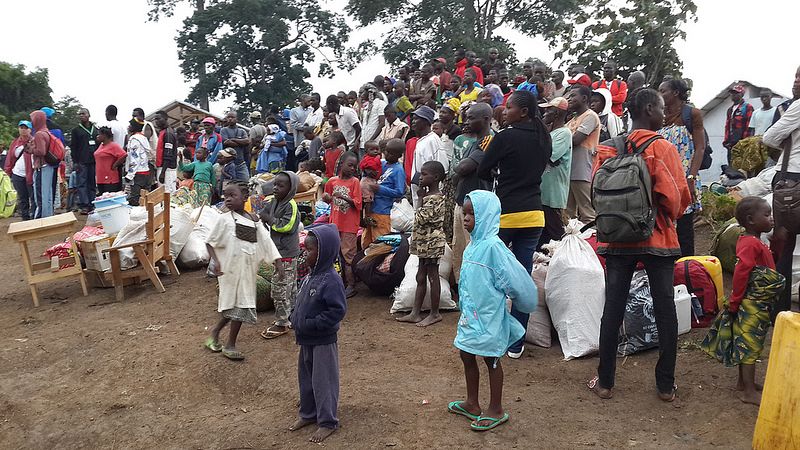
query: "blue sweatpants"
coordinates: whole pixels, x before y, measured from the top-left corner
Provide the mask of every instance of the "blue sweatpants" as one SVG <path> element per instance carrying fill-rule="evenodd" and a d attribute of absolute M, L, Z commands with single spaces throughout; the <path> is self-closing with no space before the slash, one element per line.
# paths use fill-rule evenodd
<path fill-rule="evenodd" d="M 319 427 L 334 429 L 338 427 L 337 413 L 339 394 L 339 377 L 338 346 L 336 342 L 331 344 L 310 346 L 301 345 L 298 362 L 298 375 L 300 398 L 299 418 L 304 420 L 316 422 Z"/>

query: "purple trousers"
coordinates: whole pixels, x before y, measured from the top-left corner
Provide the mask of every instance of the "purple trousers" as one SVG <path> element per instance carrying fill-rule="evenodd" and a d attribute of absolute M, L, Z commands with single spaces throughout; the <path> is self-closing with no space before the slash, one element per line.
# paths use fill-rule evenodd
<path fill-rule="evenodd" d="M 298 375 L 300 399 L 299 417 L 304 420 L 315 421 L 319 427 L 334 429 L 338 427 L 337 413 L 339 394 L 339 375 L 338 346 L 336 342 L 331 344 L 310 346 L 301 345 L 298 360 Z"/>

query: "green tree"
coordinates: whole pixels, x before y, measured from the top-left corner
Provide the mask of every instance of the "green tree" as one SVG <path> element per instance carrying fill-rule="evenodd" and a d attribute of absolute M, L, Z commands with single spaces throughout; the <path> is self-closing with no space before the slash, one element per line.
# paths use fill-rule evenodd
<path fill-rule="evenodd" d="M 590 74 L 599 72 L 605 61 L 611 59 L 618 63 L 620 73 L 625 74 L 638 70 L 644 71 L 649 85 L 655 86 L 667 75 L 680 77 L 683 65 L 674 45 L 675 41 L 685 39 L 686 33 L 682 28 L 689 20 L 696 21 L 696 6 L 693 0 L 629 0 L 621 7 L 609 0 L 597 0 L 578 10 L 575 22 L 563 35 L 552 40 L 551 45 L 560 40 L 561 46 L 555 57 L 566 57 L 566 62 L 578 62 L 585 65 Z"/>
<path fill-rule="evenodd" d="M 499 33 L 499 29 L 505 26 L 528 35 L 550 38 L 568 31 L 571 18 L 568 12 L 578 8 L 582 2 L 575 0 L 431 0 L 407 2 L 392 0 L 348 0 L 347 10 L 362 27 L 375 23 L 391 23 L 395 26 L 383 36 L 382 51 L 385 60 L 395 68 L 415 58 L 425 61 L 438 56 L 452 57 L 455 48 L 470 49 L 483 56 L 490 47 L 498 47 L 501 57 L 508 63 L 516 63 L 515 53 L 512 43 Z"/>
<path fill-rule="evenodd" d="M 51 117 L 51 121 L 59 128 L 62 130 L 68 143 L 70 138 L 71 132 L 80 122 L 78 118 L 78 114 L 81 108 L 83 107 L 78 99 L 69 95 L 63 97 L 57 101 L 54 106 L 56 113 Z"/>
<path fill-rule="evenodd" d="M 49 85 L 49 77 L 47 69 L 38 68 L 27 73 L 24 65 L 15 65 L 5 62 L 0 62 L 0 115 L 5 115 L 12 121 L 27 118 L 29 112 L 52 104 L 51 89 Z"/>
<path fill-rule="evenodd" d="M 7 116 L 0 115 L 0 150 L 6 149 L 17 136 L 18 134 L 16 124 L 6 117 Z"/>
<path fill-rule="evenodd" d="M 311 86 L 304 80 L 310 76 L 306 68 L 318 59 L 322 61 L 318 66 L 320 75 L 332 75 L 334 67 L 349 69 L 366 53 L 368 42 L 359 48 L 347 48 L 350 29 L 342 17 L 324 9 L 314 0 L 294 0 L 290 2 L 279 0 L 206 0 L 201 8 L 195 8 L 192 14 L 185 20 L 177 38 L 182 71 L 187 80 L 198 80 L 189 95 L 189 101 L 196 102 L 206 94 L 213 98 L 233 96 L 237 105 L 244 110 L 262 109 L 271 104 L 290 105 L 298 93 L 311 90 Z M 158 16 L 172 14 L 181 0 L 150 0 L 151 9 L 150 20 L 157 20 Z"/>

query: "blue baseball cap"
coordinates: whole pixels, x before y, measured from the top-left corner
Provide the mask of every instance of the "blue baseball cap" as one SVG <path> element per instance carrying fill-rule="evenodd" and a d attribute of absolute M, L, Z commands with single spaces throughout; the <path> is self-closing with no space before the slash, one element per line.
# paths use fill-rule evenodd
<path fill-rule="evenodd" d="M 56 111 L 53 108 L 49 107 L 43 107 L 39 110 L 43 111 L 48 119 L 52 117 Z"/>
<path fill-rule="evenodd" d="M 24 126 L 31 130 L 33 129 L 32 124 L 30 121 L 24 120 L 20 120 L 18 123 L 18 127 L 20 126 Z"/>

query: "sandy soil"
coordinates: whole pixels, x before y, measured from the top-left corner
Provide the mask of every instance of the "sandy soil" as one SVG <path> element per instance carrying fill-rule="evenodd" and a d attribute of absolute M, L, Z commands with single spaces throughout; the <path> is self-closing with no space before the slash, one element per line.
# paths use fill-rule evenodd
<path fill-rule="evenodd" d="M 297 403 L 296 368 L 297 348 L 290 336 L 267 342 L 258 336 L 259 327 L 243 327 L 239 346 L 248 358 L 242 363 L 231 362 L 200 347 L 207 331 L 217 318 L 215 284 L 203 278 L 203 272 L 185 272 L 178 278 L 165 278 L 168 292 L 159 295 L 145 285 L 126 289 L 127 300 L 115 303 L 113 290 L 96 289 L 83 298 L 77 281 L 44 286 L 42 307 L 33 309 L 16 247 L 5 233 L 7 219 L 0 234 L 0 273 L 4 274 L 0 295 L 0 380 L 0 448 L 307 448 L 312 427 L 291 434 L 286 428 L 295 418 Z M 447 401 L 464 398 L 463 370 L 453 343 L 458 313 L 446 314 L 443 322 L 426 330 L 396 323 L 388 313 L 389 299 L 360 295 L 352 299 L 339 336 L 341 367 L 340 430 L 323 445 L 332 448 L 436 448 L 468 446 L 472 448 L 749 448 L 758 408 L 740 403 L 731 389 L 736 373 L 712 361 L 695 347 L 705 334 L 700 330 L 681 337 L 677 371 L 679 398 L 671 405 L 656 398 L 653 373 L 657 350 L 620 359 L 614 399 L 602 401 L 583 386 L 598 364 L 594 357 L 564 362 L 559 348 L 530 348 L 520 361 L 502 360 L 505 371 L 505 405 L 512 421 L 489 433 L 470 432 L 467 419 L 446 412 Z M 481 397 L 488 403 L 488 387 L 483 378 Z M 271 319 L 271 313 L 260 314 L 261 326 Z M 757 368 L 760 380 L 766 368 L 766 359 Z"/>

